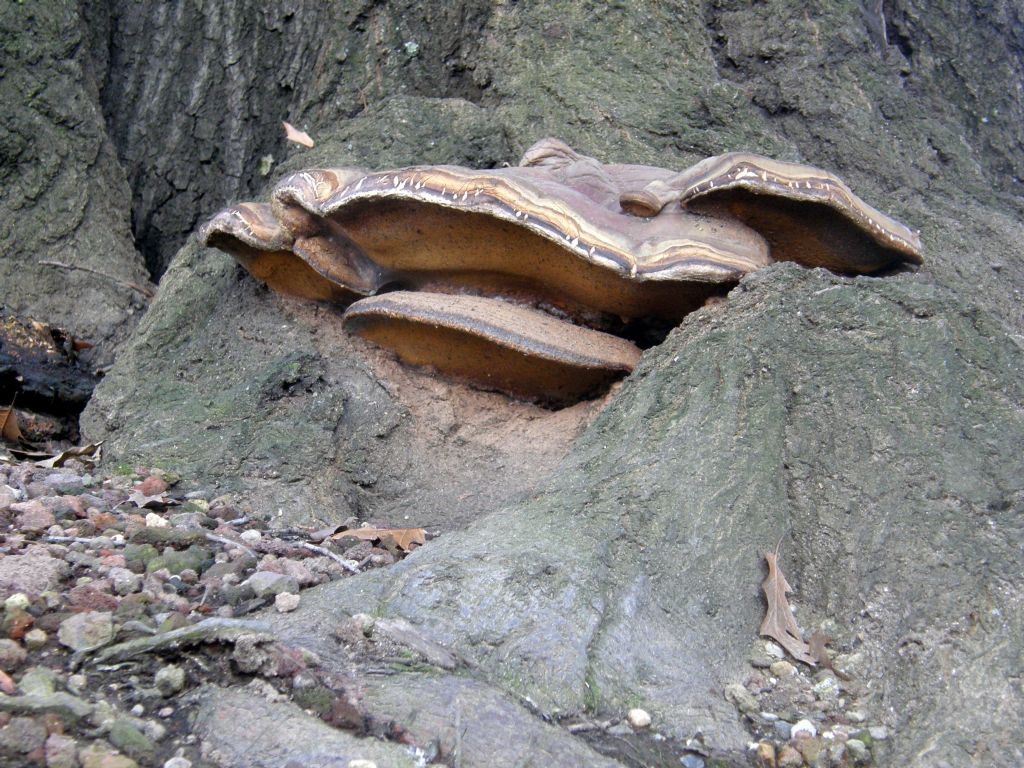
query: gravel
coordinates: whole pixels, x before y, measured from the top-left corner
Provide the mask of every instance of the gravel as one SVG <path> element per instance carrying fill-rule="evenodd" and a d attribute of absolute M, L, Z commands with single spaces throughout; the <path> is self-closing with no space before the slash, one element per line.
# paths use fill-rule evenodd
<path fill-rule="evenodd" d="M 238 674 L 265 676 L 290 691 L 292 678 L 307 681 L 306 690 L 326 690 L 310 667 L 316 660 L 275 645 L 270 636 L 248 628 L 243 615 L 272 604 L 280 611 L 297 610 L 303 589 L 395 561 L 395 553 L 362 541 L 363 557 L 352 563 L 343 558 L 345 551 L 313 531 L 275 531 L 249 512 L 245 499 L 189 489 L 171 474 L 143 469 L 106 477 L 73 460 L 56 470 L 25 463 L 0 465 L 0 692 L 0 761 L 0 765 L 32 764 L 52 768 L 184 768 L 206 764 L 184 718 L 189 694 L 204 682 L 236 681 Z M 229 650 L 203 658 L 202 648 Z"/>

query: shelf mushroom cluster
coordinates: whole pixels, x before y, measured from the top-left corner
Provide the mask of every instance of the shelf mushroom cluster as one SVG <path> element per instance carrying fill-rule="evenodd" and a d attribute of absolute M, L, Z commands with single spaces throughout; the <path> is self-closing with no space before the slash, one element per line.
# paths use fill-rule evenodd
<path fill-rule="evenodd" d="M 519 166 L 480 170 L 451 166 L 424 166 L 377 172 L 354 168 L 308 170 L 289 175 L 274 188 L 270 203 L 242 203 L 221 211 L 201 229 L 201 240 L 234 256 L 251 274 L 280 293 L 344 306 L 344 327 L 393 351 L 406 363 L 430 366 L 483 387 L 550 403 L 569 403 L 598 393 L 637 364 L 641 353 L 625 329 L 644 321 L 674 322 L 734 285 L 744 275 L 781 259 L 856 275 L 921 263 L 919 237 L 905 226 L 862 202 L 841 180 L 826 171 L 740 152 L 710 158 L 680 173 L 656 167 L 603 163 L 577 153 L 557 139 L 544 139 L 526 152 Z"/>

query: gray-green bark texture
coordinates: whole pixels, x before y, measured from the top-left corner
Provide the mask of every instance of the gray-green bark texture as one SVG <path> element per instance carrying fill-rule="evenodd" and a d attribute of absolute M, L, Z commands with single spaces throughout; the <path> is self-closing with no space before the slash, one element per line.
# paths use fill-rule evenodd
<path fill-rule="evenodd" d="M 883 765 L 1013 765 L 1022 761 L 1021 639 L 1024 635 L 1024 465 L 1023 304 L 1024 20 L 1014 2 L 793 2 L 438 2 L 146 4 L 90 0 L 73 54 L 90 60 L 110 136 L 132 187 L 134 230 L 155 273 L 194 224 L 226 202 L 256 193 L 287 170 L 316 165 L 501 164 L 549 134 L 603 160 L 683 168 L 706 156 L 740 148 L 826 167 L 843 177 L 863 198 L 922 231 L 927 264 L 915 274 L 852 279 L 780 264 L 746 279 L 723 303 L 687 317 L 607 402 L 549 412 L 412 371 L 340 331 L 333 311 L 274 296 L 219 253 L 186 243 L 167 270 L 156 300 L 84 415 L 88 436 L 104 440 L 112 461 L 161 465 L 201 479 L 212 489 L 243 490 L 281 524 L 338 522 L 350 518 L 429 527 L 442 535 L 394 567 L 321 587 L 293 614 L 270 618 L 281 637 L 317 650 L 326 666 L 344 666 L 330 629 L 355 611 L 405 621 L 464 660 L 457 672 L 415 670 L 364 685 L 364 706 L 426 740 L 458 741 L 464 765 L 600 765 L 607 760 L 537 716 L 564 713 L 614 714 L 639 704 L 662 732 L 683 741 L 698 732 L 723 754 L 742 755 L 748 734 L 723 688 L 743 679 L 762 613 L 763 552 L 779 548 L 803 628 L 826 628 L 852 659 L 872 717 L 891 729 L 874 754 Z M 125 216 L 124 182 L 108 183 L 96 168 L 56 199 L 88 199 L 97 215 Z M 57 218 L 42 206 L 5 230 L 4 265 Z M 284 118 L 318 140 L 314 150 L 286 147 L 276 131 Z M 35 4 L 5 8 L 4 25 L 14 29 Z M 263 156 L 274 156 L 269 178 L 259 176 Z M 227 720 L 209 738 L 232 738 Z"/>
<path fill-rule="evenodd" d="M 22 316 L 62 327 L 97 346 L 89 355 L 99 365 L 110 362 L 116 346 L 125 339 L 144 308 L 149 285 L 143 262 L 134 247 L 129 224 L 130 191 L 107 132 L 99 102 L 93 62 L 85 52 L 84 39 L 88 36 L 75 2 L 7 3 L 0 5 L 0 267 L 0 305 Z"/>

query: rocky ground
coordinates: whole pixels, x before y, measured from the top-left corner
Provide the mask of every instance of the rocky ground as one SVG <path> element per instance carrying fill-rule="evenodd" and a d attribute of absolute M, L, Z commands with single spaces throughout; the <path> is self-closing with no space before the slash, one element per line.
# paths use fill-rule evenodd
<path fill-rule="evenodd" d="M 403 537 L 337 536 L 334 530 L 269 530 L 266 521 L 253 517 L 247 499 L 209 494 L 168 473 L 126 467 L 107 477 L 95 472 L 90 465 L 71 458 L 59 468 L 45 468 L 28 461 L 0 464 L 0 596 L 4 601 L 0 664 L 0 763 L 12 766 L 107 768 L 203 766 L 219 764 L 190 731 L 190 705 L 205 684 L 250 685 L 272 700 L 291 700 L 311 714 L 340 729 L 406 745 L 420 764 L 459 765 L 458 754 L 442 753 L 436 745 L 414 745 L 399 723 L 377 721 L 362 708 L 350 680 L 318 671 L 318 660 L 307 652 L 278 643 L 254 613 L 261 610 L 293 611 L 308 587 L 394 563 L 410 545 Z M 865 721 L 854 672 L 863 661 L 856 653 L 834 656 L 834 671 L 790 663 L 776 644 L 758 639 L 751 654 L 751 675 L 722 691 L 751 728 L 750 763 L 762 766 L 847 766 L 872 764 L 872 744 L 889 737 L 885 729 Z M 692 768 L 721 763 L 698 740 L 675 744 L 650 729 L 650 714 L 635 710 L 612 717 L 573 717 L 560 724 L 626 765 L 682 765 Z M 339 622 L 334 634 L 353 664 L 421 663 L 445 667 L 444 649 L 419 646 L 398 627 L 364 614 Z M 352 761 L 349 768 L 370 768 L 374 761 Z"/>

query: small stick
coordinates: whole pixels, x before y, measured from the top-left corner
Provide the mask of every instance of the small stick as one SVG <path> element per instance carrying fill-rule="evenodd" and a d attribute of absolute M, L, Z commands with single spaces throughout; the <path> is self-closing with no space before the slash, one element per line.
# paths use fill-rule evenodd
<path fill-rule="evenodd" d="M 80 270 L 101 277 L 105 278 L 123 287 L 138 292 L 147 299 L 151 298 L 155 295 L 153 290 L 145 286 L 141 286 L 135 283 L 122 280 L 105 272 L 96 269 L 81 265 L 69 264 L 57 261 L 49 260 L 39 260 L 39 264 L 61 268 L 68 270 Z"/>
<path fill-rule="evenodd" d="M 49 543 L 75 543 L 90 544 L 96 541 L 100 537 L 81 537 L 48 535 L 45 540 Z M 109 541 L 105 545 L 116 547 L 125 546 L 125 542 Z"/>
<path fill-rule="evenodd" d="M 353 566 L 346 560 L 339 555 L 325 548 L 306 542 L 302 542 L 300 546 L 331 558 L 337 562 L 352 573 L 358 573 L 358 566 Z"/>

